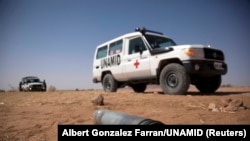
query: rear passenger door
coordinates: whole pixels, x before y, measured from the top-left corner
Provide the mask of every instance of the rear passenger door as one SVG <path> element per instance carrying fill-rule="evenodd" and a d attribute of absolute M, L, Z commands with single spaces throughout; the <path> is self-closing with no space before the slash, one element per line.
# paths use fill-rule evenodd
<path fill-rule="evenodd" d="M 116 80 L 124 80 L 126 76 L 125 74 L 124 76 L 123 68 L 120 66 L 122 62 L 121 58 L 123 53 L 123 39 L 122 39 L 108 43 L 104 46 L 98 48 L 96 55 L 96 57 L 94 63 L 94 70 L 93 72 L 95 77 L 99 82 L 101 79 L 102 72 L 111 72 Z"/>

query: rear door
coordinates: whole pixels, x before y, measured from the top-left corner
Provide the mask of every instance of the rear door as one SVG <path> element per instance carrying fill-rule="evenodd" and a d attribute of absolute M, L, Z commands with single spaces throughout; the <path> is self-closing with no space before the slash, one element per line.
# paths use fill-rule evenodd
<path fill-rule="evenodd" d="M 94 79 L 99 80 L 97 81 L 101 81 L 101 73 L 103 66 L 102 64 L 101 66 L 101 60 L 102 60 L 107 57 L 108 47 L 106 44 L 105 46 L 99 47 L 96 52 L 94 59 L 93 70 L 93 75 Z"/>

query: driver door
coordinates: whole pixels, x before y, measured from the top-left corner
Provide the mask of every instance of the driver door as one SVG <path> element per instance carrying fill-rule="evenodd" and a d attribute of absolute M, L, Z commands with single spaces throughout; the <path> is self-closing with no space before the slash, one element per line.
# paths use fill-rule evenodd
<path fill-rule="evenodd" d="M 125 72 L 127 76 L 128 80 L 141 79 L 145 78 L 150 76 L 150 53 L 147 49 L 141 37 L 135 37 L 137 38 L 130 39 L 128 42 L 128 52 L 127 56 L 124 62 L 125 62 Z"/>

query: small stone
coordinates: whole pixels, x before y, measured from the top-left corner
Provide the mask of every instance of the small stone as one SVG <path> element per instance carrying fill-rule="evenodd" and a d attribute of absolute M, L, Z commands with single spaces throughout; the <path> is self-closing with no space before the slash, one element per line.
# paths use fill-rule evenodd
<path fill-rule="evenodd" d="M 104 105 L 104 97 L 100 94 L 96 96 L 97 97 L 92 98 L 91 103 L 92 101 L 93 105 L 101 106 Z"/>
<path fill-rule="evenodd" d="M 220 112 L 220 110 L 219 109 L 215 107 L 215 108 L 212 109 L 212 112 Z"/>
<path fill-rule="evenodd" d="M 216 104 L 214 103 L 210 103 L 208 107 L 209 110 L 214 110 L 212 109 L 216 108 Z"/>
<path fill-rule="evenodd" d="M 222 104 L 223 107 L 227 107 L 232 100 L 231 98 L 225 98 L 221 100 Z"/>
<path fill-rule="evenodd" d="M 230 112 L 234 112 L 238 110 L 238 107 L 237 106 L 229 105 L 223 109 L 225 109 L 225 111 Z"/>
<path fill-rule="evenodd" d="M 243 102 L 242 99 L 234 99 L 234 101 L 233 99 L 231 103 L 230 101 L 230 105 L 232 105 L 236 107 L 242 107 L 243 106 Z"/>

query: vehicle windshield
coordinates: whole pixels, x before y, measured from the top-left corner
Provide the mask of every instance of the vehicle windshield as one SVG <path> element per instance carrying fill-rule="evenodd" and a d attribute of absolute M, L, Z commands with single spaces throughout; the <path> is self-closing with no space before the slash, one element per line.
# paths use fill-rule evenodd
<path fill-rule="evenodd" d="M 170 46 L 175 46 L 176 44 L 172 39 L 158 36 L 150 35 L 145 35 L 145 37 L 150 45 L 152 49 L 160 48 L 164 48 Z"/>
<path fill-rule="evenodd" d="M 27 82 L 29 83 L 36 82 L 40 82 L 40 80 L 38 79 L 28 79 Z"/>

